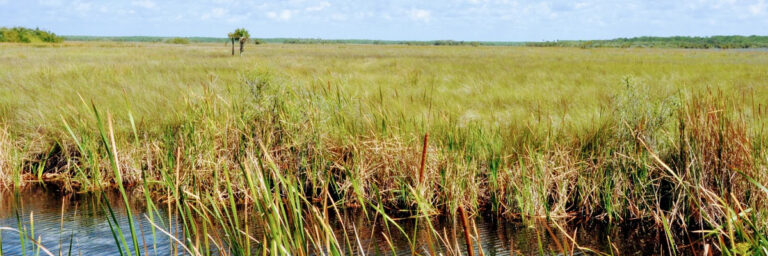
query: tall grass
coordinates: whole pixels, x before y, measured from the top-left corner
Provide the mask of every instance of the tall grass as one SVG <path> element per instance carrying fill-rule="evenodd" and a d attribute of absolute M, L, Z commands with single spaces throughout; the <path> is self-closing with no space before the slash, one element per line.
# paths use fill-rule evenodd
<path fill-rule="evenodd" d="M 638 218 L 666 232 L 672 250 L 685 234 L 724 253 L 764 250 L 766 218 L 766 151 L 764 71 L 768 58 L 764 53 L 633 49 L 565 49 L 457 47 L 351 46 L 264 46 L 252 56 L 228 59 L 220 47 L 197 44 L 169 49 L 152 45 L 105 43 L 69 43 L 58 49 L 41 49 L 31 52 L 23 46 L 3 46 L 2 55 L 14 61 L 0 63 L 0 101 L 0 169 L 3 186 L 43 181 L 70 191 L 119 190 L 126 201 L 131 189 L 141 189 L 150 213 L 147 217 L 163 235 L 181 230 L 180 249 L 196 255 L 224 249 L 237 256 L 258 253 L 314 254 L 345 254 L 356 247 L 353 241 L 333 234 L 329 212 L 352 206 L 394 225 L 393 218 L 403 214 L 423 224 L 426 236 L 410 235 L 413 252 L 421 252 L 415 238 L 424 239 L 431 254 L 435 247 L 459 248 L 430 224 L 436 215 L 474 214 L 486 209 L 498 215 L 532 221 L 542 218 L 588 217 L 617 223 Z M 158 206 L 180 219 L 180 224 L 154 222 Z M 133 253 L 139 255 L 138 234 L 132 231 Z M 249 227 L 254 224 L 264 228 L 264 233 L 255 235 Z M 467 240 L 471 241 L 471 220 L 467 221 Z M 577 247 L 561 243 L 560 252 Z M 101 113 L 109 113 L 106 126 Z"/>
<path fill-rule="evenodd" d="M 12 151 L 13 149 L 11 144 L 6 130 L 2 129 L 0 132 L 0 160 L 0 178 L 0 183 L 3 186 L 7 186 L 13 183 L 14 178 L 13 175 L 19 173 L 11 170 L 12 167 L 14 166 L 12 162 Z"/>

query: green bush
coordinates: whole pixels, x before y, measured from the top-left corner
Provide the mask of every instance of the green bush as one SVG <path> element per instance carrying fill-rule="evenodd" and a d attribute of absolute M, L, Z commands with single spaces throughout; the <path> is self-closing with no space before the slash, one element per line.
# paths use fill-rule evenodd
<path fill-rule="evenodd" d="M 177 38 L 173 38 L 167 39 L 166 38 L 165 43 L 176 44 L 189 44 L 190 42 L 190 40 L 186 38 L 175 37 Z"/>
<path fill-rule="evenodd" d="M 28 43 L 39 42 L 58 43 L 63 41 L 63 38 L 60 37 L 49 31 L 41 30 L 38 28 L 32 29 L 21 27 L 5 28 L 7 27 L 0 27 L 0 42 L 13 42 Z"/>

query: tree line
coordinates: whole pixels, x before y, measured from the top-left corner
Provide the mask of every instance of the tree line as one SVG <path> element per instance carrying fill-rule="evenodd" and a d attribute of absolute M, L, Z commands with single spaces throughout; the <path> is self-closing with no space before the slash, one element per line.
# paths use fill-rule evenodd
<path fill-rule="evenodd" d="M 686 48 L 707 49 L 711 48 L 720 49 L 753 48 L 768 48 L 768 36 L 722 36 L 700 37 L 677 36 L 669 37 L 652 37 L 648 36 L 628 38 L 620 38 L 608 40 L 568 40 L 540 42 L 528 42 L 525 46 L 542 47 L 570 47 L 593 48 L 605 47 L 622 48 L 637 48 L 641 47 L 654 48 Z"/>
<path fill-rule="evenodd" d="M 245 45 L 249 42 L 256 44 L 267 43 L 302 44 L 362 44 L 395 45 L 474 46 L 517 46 L 521 45 L 535 47 L 569 47 L 592 48 L 608 47 L 617 48 L 690 48 L 706 49 L 710 48 L 723 49 L 748 48 L 768 48 L 768 36 L 721 36 L 699 37 L 680 36 L 666 37 L 653 37 L 649 36 L 603 40 L 564 40 L 540 42 L 495 42 L 440 40 L 428 41 L 367 40 L 363 39 L 345 39 L 277 38 L 252 39 L 247 30 L 240 28 L 228 34 L 226 40 L 227 44 L 232 43 L 232 54 L 235 54 L 235 43 L 239 43 L 241 55 L 244 50 Z M 21 27 L 0 27 L 0 42 L 18 42 L 23 43 L 42 42 L 57 43 L 65 40 L 82 41 L 115 41 L 138 42 L 162 42 L 180 44 L 184 44 L 192 42 L 221 42 L 222 38 L 206 37 L 190 37 L 178 38 L 137 36 L 121 37 L 73 36 L 59 36 L 51 32 L 37 28 L 33 29 Z"/>
<path fill-rule="evenodd" d="M 58 43 L 63 41 L 63 38 L 53 33 L 48 31 L 42 30 L 38 28 L 33 29 L 21 27 L 16 27 L 10 28 L 4 27 L 0 27 L 0 42 L 32 43 L 39 42 Z"/>
<path fill-rule="evenodd" d="M 289 44 L 364 44 L 387 45 L 416 45 L 427 46 L 431 45 L 438 46 L 476 46 L 487 45 L 485 46 L 494 45 L 514 45 L 517 43 L 511 42 L 491 42 L 469 41 L 442 40 L 424 41 L 407 41 L 385 40 L 348 39 L 333 39 L 293 38 L 278 38 L 276 39 L 270 39 L 266 41 L 271 42 Z"/>

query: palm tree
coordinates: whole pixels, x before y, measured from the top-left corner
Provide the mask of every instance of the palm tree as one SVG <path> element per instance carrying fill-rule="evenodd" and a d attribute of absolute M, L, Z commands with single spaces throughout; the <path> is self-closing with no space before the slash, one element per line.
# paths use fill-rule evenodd
<path fill-rule="evenodd" d="M 244 46 L 250 38 L 249 32 L 245 29 L 244 28 L 240 28 L 235 31 L 235 33 L 239 40 L 240 46 L 239 50 L 241 55 L 244 50 Z"/>
<path fill-rule="evenodd" d="M 232 55 L 233 57 L 235 52 L 234 47 L 234 39 L 235 41 L 234 33 L 228 33 L 228 37 L 231 41 L 232 47 Z"/>
<path fill-rule="evenodd" d="M 239 51 L 241 55 L 244 50 L 244 46 L 250 38 L 249 32 L 246 29 L 242 28 L 238 28 L 240 29 L 236 29 L 233 33 L 229 33 L 228 36 L 232 43 L 232 55 L 234 56 L 235 52 L 234 48 L 234 44 L 236 40 L 240 43 L 240 46 Z"/>

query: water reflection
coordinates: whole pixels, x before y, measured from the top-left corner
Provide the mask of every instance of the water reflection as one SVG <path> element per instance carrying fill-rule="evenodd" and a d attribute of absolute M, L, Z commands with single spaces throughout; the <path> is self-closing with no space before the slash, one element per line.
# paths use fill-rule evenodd
<path fill-rule="evenodd" d="M 634 226 L 612 227 L 608 225 L 594 222 L 571 223 L 571 224 L 560 223 L 562 230 L 542 220 L 529 223 L 513 222 L 494 216 L 482 216 L 474 220 L 475 226 L 470 230 L 472 236 L 475 255 L 481 255 L 477 250 L 479 244 L 485 256 L 504 255 L 532 255 L 549 254 L 553 255 L 568 254 L 595 254 L 599 253 L 622 255 L 656 255 L 663 254 L 662 237 L 656 230 L 643 229 L 641 225 Z M 346 217 L 334 224 L 342 240 L 345 233 L 351 244 L 345 250 L 361 256 L 361 248 L 367 255 L 392 254 L 387 240 L 392 241 L 396 248 L 396 255 L 412 255 L 412 247 L 419 253 L 430 256 L 430 251 L 445 255 L 459 254 L 466 255 L 466 247 L 460 222 L 443 219 L 432 220 L 431 226 L 441 234 L 437 240 L 433 240 L 433 250 L 429 246 L 426 237 L 428 228 L 422 219 L 421 224 L 414 220 L 402 220 L 398 222 L 410 237 L 415 237 L 411 243 L 392 226 L 387 229 L 380 219 L 372 226 L 364 214 L 358 211 L 343 213 Z M 577 245 L 588 249 L 580 249 L 574 246 L 573 239 Z"/>
<path fill-rule="evenodd" d="M 125 208 L 118 194 L 104 194 L 62 195 L 40 189 L 30 189 L 24 191 L 0 194 L 0 227 L 25 228 L 31 233 L 34 222 L 34 239 L 40 238 L 42 245 L 56 255 L 86 255 L 120 255 L 108 222 L 109 216 L 100 203 L 105 199 L 109 201 L 129 248 L 133 251 Z M 511 222 L 492 216 L 485 216 L 474 219 L 476 229 L 471 232 L 476 237 L 475 248 L 479 245 L 486 256 L 503 255 L 537 255 L 542 253 L 556 255 L 564 252 L 579 254 L 589 252 L 573 248 L 572 238 L 580 245 L 600 252 L 624 255 L 643 255 L 663 253 L 659 234 L 654 230 L 644 230 L 640 224 L 636 227 L 613 227 L 596 223 L 561 223 L 562 229 L 542 223 L 531 223 Z M 463 228 L 447 218 L 434 220 L 429 224 L 441 234 L 438 238 L 432 238 L 431 247 L 427 236 L 429 228 L 423 220 L 405 219 L 397 220 L 407 237 L 393 225 L 386 225 L 381 217 L 355 210 L 341 212 L 341 218 L 331 217 L 338 239 L 348 253 L 360 255 L 361 250 L 367 255 L 394 255 L 411 255 L 414 250 L 418 253 L 428 255 L 432 252 L 447 255 L 459 252 L 466 255 Z M 152 225 L 147 219 L 142 200 L 136 200 L 132 205 L 142 255 L 180 255 L 184 253 L 181 247 L 159 231 L 152 235 Z M 28 240 L 23 247 L 17 233 L 2 230 L 2 255 L 21 255 L 26 247 L 26 255 L 33 255 L 34 245 Z M 182 240 L 181 231 L 177 222 L 168 223 L 167 211 L 160 210 L 154 217 L 156 224 Z M 256 237 L 260 237 L 258 226 L 250 229 Z"/>
<path fill-rule="evenodd" d="M 127 239 L 130 250 L 134 251 L 124 205 L 117 194 L 99 194 L 67 195 L 63 196 L 40 189 L 32 189 L 11 193 L 0 194 L 0 227 L 10 227 L 16 229 L 25 229 L 27 234 L 37 240 L 54 255 L 119 255 L 120 252 L 116 245 L 112 230 L 108 222 L 108 215 L 100 202 L 105 199 L 109 201 L 116 219 L 122 230 L 123 236 Z M 144 207 L 138 202 L 132 202 L 136 232 L 141 236 L 139 249 L 143 255 L 172 255 L 180 253 L 180 248 L 175 248 L 169 237 L 158 233 L 153 240 L 151 223 L 146 219 L 147 213 L 143 211 Z M 23 247 L 18 233 L 9 231 L 2 231 L 2 251 L 4 255 L 33 255 L 37 247 L 27 238 Z M 168 223 L 167 219 L 160 216 L 155 216 L 155 223 L 167 228 Z M 46 255 L 42 251 L 40 255 Z"/>

